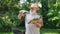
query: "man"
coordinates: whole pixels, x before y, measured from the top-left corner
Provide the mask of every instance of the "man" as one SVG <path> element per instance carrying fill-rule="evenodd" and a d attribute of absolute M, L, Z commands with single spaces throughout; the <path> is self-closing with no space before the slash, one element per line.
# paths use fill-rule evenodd
<path fill-rule="evenodd" d="M 40 34 L 40 29 L 43 26 L 43 21 L 41 15 L 39 15 L 37 14 L 37 11 L 39 8 L 38 8 L 38 5 L 35 3 L 31 5 L 31 7 L 30 7 L 30 13 L 29 14 L 26 14 L 26 16 L 25 16 L 25 27 L 26 27 L 26 31 L 25 34 Z M 29 24 L 30 20 L 34 19 L 34 18 L 39 18 L 40 20 L 38 23 L 33 22 L 33 24 Z M 21 16 L 20 16 L 21 17 Z M 21 19 L 21 18 L 20 19 Z"/>

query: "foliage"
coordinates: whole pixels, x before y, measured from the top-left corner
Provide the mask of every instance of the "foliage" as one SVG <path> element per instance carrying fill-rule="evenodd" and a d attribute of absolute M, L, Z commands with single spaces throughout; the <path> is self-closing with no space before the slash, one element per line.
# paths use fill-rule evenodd
<path fill-rule="evenodd" d="M 12 27 L 16 27 L 19 28 L 19 27 L 24 27 L 24 22 L 22 23 L 22 21 L 21 20 L 19 20 L 17 16 L 18 16 L 19 10 L 25 9 L 24 10 L 28 10 L 29 11 L 29 8 L 28 8 L 30 5 L 31 1 L 29 0 L 27 2 L 29 2 L 29 4 L 25 4 L 23 6 L 20 6 L 18 4 L 19 3 L 19 0 L 0 0 L 0 30 L 3 30 L 4 31 L 4 30 L 6 31 L 9 30 L 10 31 Z M 60 0 L 57 1 L 54 1 L 52 0 L 53 1 L 49 0 L 47 1 L 47 0 L 40 0 L 40 2 L 42 3 L 42 8 L 41 8 L 38 10 L 38 13 L 42 14 L 43 17 L 44 26 L 45 28 L 60 28 L 60 3 L 59 2 Z M 49 1 L 49 2 L 48 1 Z M 52 3 L 51 3 L 52 2 Z"/>
<path fill-rule="evenodd" d="M 60 15 L 59 11 L 60 11 L 59 9 L 60 5 L 58 2 L 59 1 L 48 0 L 49 2 L 46 1 L 46 2 L 43 0 L 42 1 L 43 5 L 42 9 L 43 13 L 44 25 L 44 27 L 49 28 L 60 28 L 60 19 L 59 15 Z"/>

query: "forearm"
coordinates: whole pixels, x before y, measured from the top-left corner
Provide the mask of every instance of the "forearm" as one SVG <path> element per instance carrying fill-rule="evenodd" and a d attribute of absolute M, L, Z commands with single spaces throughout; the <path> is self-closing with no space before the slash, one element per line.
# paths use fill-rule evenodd
<path fill-rule="evenodd" d="M 39 29 L 42 25 L 38 23 L 36 23 L 36 27 L 39 27 Z"/>
<path fill-rule="evenodd" d="M 18 19 L 20 19 L 21 21 L 22 17 L 23 16 L 18 15 Z"/>
<path fill-rule="evenodd" d="M 43 25 L 43 21 L 42 20 L 37 23 L 35 23 L 37 27 L 42 27 Z"/>
<path fill-rule="evenodd" d="M 18 19 L 22 19 L 21 18 L 18 14 Z"/>

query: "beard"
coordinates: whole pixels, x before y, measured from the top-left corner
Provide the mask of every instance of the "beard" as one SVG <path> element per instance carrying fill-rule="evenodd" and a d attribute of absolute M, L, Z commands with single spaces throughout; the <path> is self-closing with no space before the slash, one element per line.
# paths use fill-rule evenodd
<path fill-rule="evenodd" d="M 36 11 L 30 11 L 30 14 L 36 14 Z"/>

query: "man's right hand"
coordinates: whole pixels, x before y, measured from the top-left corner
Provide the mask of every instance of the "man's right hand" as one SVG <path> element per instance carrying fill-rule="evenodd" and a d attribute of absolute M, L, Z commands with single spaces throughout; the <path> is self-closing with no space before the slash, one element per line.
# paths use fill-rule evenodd
<path fill-rule="evenodd" d="M 23 15 L 23 13 L 19 13 L 18 18 L 18 19 L 22 19 Z"/>

